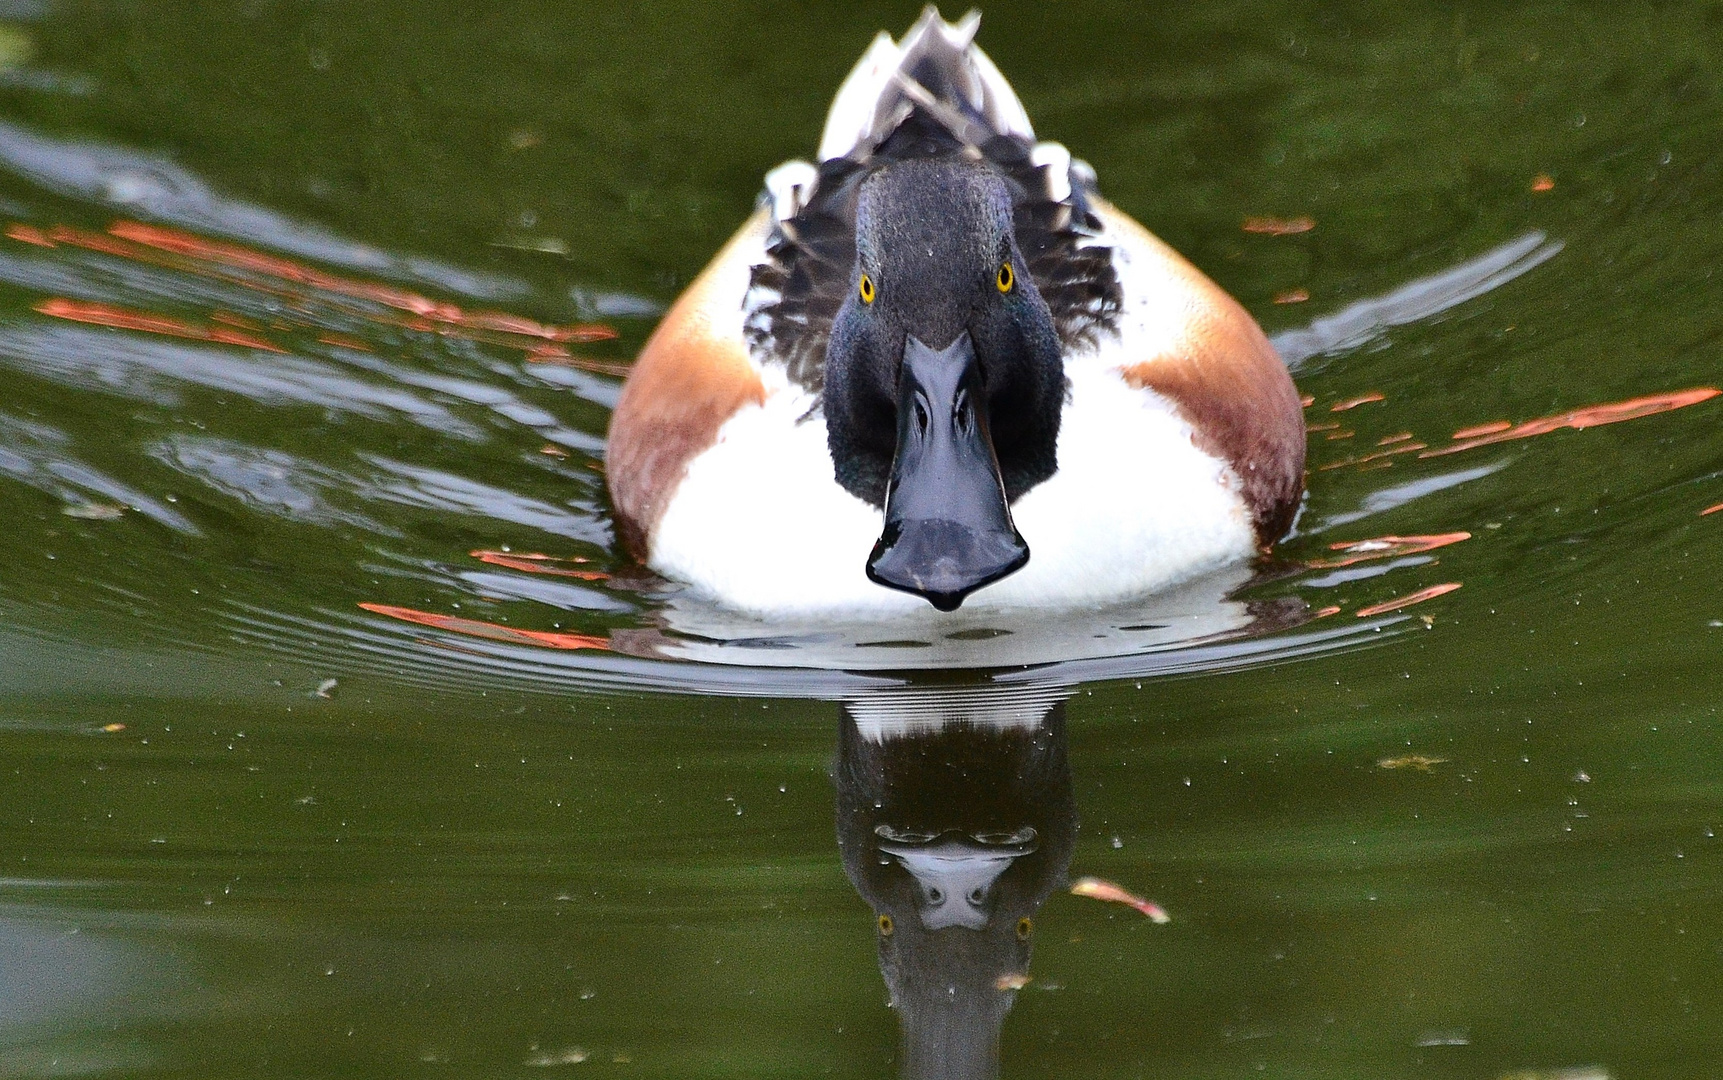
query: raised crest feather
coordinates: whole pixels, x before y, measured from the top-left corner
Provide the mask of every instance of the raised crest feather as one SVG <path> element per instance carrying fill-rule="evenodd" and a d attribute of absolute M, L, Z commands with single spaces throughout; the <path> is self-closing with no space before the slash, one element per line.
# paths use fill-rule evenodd
<path fill-rule="evenodd" d="M 846 156 L 859 161 L 870 155 L 918 105 L 935 114 L 958 139 L 977 147 L 998 134 L 1033 142 L 1034 132 L 1020 100 L 993 63 L 973 42 L 980 23 L 980 12 L 972 10 L 955 24 L 947 23 L 933 5 L 927 6 L 914 26 L 896 43 L 882 30 L 840 88 L 830 109 L 818 151 L 820 162 Z"/>
<path fill-rule="evenodd" d="M 791 382 L 816 395 L 822 390 L 826 346 L 833 317 L 850 289 L 855 252 L 855 198 L 861 182 L 873 171 L 896 160 L 927 155 L 960 155 L 987 163 L 1007 180 L 1013 192 L 1016 238 L 1066 348 L 1093 343 L 1097 333 L 1114 325 L 1120 295 L 1109 248 L 1096 241 L 1101 228 L 1088 203 L 1094 192 L 1094 172 L 1057 143 L 1037 143 L 1022 103 L 1000 72 L 974 42 L 981 16 L 975 11 L 950 24 L 930 5 L 899 42 L 881 32 L 842 84 L 829 112 L 816 163 L 790 161 L 767 173 L 762 199 L 773 222 L 764 261 L 754 267 L 744 306 L 745 335 L 754 360 L 762 366 L 781 366 Z"/>

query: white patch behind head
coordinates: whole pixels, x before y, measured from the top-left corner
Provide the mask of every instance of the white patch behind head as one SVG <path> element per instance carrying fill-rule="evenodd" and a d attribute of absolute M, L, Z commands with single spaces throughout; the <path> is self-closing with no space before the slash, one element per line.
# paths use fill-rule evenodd
<path fill-rule="evenodd" d="M 765 190 L 772 206 L 772 216 L 778 222 L 789 221 L 811 200 L 818 183 L 818 173 L 813 165 L 801 159 L 792 159 L 781 164 L 767 173 L 764 179 Z"/>
<path fill-rule="evenodd" d="M 1070 198 L 1072 190 L 1070 175 L 1072 159 L 1068 149 L 1058 142 L 1043 142 L 1035 145 L 1030 154 L 1031 162 L 1044 171 L 1047 197 L 1054 202 L 1063 202 Z"/>

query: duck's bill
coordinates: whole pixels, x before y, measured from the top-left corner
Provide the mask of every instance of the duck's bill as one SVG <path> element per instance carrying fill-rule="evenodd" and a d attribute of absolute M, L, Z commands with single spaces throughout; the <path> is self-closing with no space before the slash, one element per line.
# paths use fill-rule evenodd
<path fill-rule="evenodd" d="M 967 332 L 943 350 L 933 350 L 912 336 L 907 337 L 899 387 L 897 448 L 886 502 L 884 530 L 867 563 L 867 576 L 880 585 L 920 595 L 941 611 L 954 611 L 969 594 L 1020 569 L 1029 560 L 1029 549 L 1013 526 L 991 437 L 980 370 Z"/>
<path fill-rule="evenodd" d="M 1012 865 L 1016 859 L 1029 852 L 981 844 L 963 835 L 928 844 L 902 845 L 881 840 L 880 850 L 896 859 L 916 881 L 919 896 L 917 906 L 923 926 L 930 931 L 959 926 L 972 930 L 984 930 L 991 918 L 991 899 L 996 882 Z"/>

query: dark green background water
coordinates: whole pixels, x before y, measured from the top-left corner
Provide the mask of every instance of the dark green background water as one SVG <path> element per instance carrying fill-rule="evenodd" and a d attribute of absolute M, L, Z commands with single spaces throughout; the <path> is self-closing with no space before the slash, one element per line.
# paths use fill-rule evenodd
<path fill-rule="evenodd" d="M 1723 514 L 1723 403 L 1379 468 L 1319 469 L 1403 430 L 1436 445 L 1457 429 L 1718 382 L 1723 238 L 1723 4 L 1435 4 L 1025 5 L 988 9 L 980 38 L 1047 137 L 1094 163 L 1105 192 L 1239 296 L 1271 332 L 1289 331 L 1541 231 L 1549 260 L 1471 299 L 1306 360 L 1297 375 L 1315 423 L 1343 420 L 1352 440 L 1313 439 L 1310 501 L 1285 561 L 1364 537 L 1468 531 L 1474 538 L 1369 577 L 1311 571 L 1253 587 L 1252 598 L 1343 612 L 1260 648 L 1191 652 L 1178 676 L 1102 666 L 1067 670 L 1069 755 L 1081 828 L 1070 872 L 1117 880 L 1167 907 L 1171 925 L 1060 892 L 1038 914 L 1032 976 L 1003 1030 L 1004 1076 L 1189 1077 L 1705 1076 L 1723 1070 L 1723 673 Z M 0 240 L 0 1075 L 269 1076 L 892 1076 L 898 1037 L 874 955 L 874 916 L 845 879 L 832 834 L 838 699 L 876 685 L 853 675 L 755 672 L 471 640 L 366 614 L 365 602 L 596 636 L 653 624 L 657 589 L 513 573 L 469 558 L 480 547 L 558 553 L 618 571 L 596 465 L 616 379 L 525 361 L 523 350 L 378 322 L 379 309 L 91 249 Z M 764 169 L 813 149 L 828 98 L 875 31 L 907 27 L 914 5 L 6 2 L 0 11 L 0 214 L 38 230 L 150 221 L 465 306 L 614 325 L 620 338 L 570 350 L 601 363 L 627 362 L 661 310 L 749 210 Z M 73 322 L 35 310 L 56 297 L 218 327 L 237 315 L 283 353 Z M 1446 581 L 1465 588 L 1378 624 L 1356 609 Z M 1240 230 L 1252 215 L 1314 218 L 1311 232 L 1269 237 Z M 1386 399 L 1334 416 L 1329 404 L 1373 391 Z M 1444 759 L 1427 770 L 1378 764 L 1408 754 Z"/>

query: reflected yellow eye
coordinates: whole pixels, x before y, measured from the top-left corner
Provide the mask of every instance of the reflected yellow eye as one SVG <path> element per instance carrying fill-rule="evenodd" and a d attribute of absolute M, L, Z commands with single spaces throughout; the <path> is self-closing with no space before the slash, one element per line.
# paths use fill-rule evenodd
<path fill-rule="evenodd" d="M 1014 274 L 1010 262 L 1001 264 L 996 277 L 996 286 L 1001 293 L 1009 293 L 1014 285 Z"/>
<path fill-rule="evenodd" d="M 1033 931 L 1033 925 L 1031 919 L 1026 917 L 1019 920 L 1016 927 L 1016 934 L 1019 940 L 1025 940 L 1029 938 Z"/>
<path fill-rule="evenodd" d="M 894 924 L 890 915 L 884 914 L 878 915 L 878 926 L 879 932 L 882 937 L 890 937 L 894 930 Z"/>
<path fill-rule="evenodd" d="M 876 292 L 874 284 L 868 275 L 864 274 L 860 278 L 859 293 L 860 297 L 864 304 L 871 304 L 875 298 Z"/>

